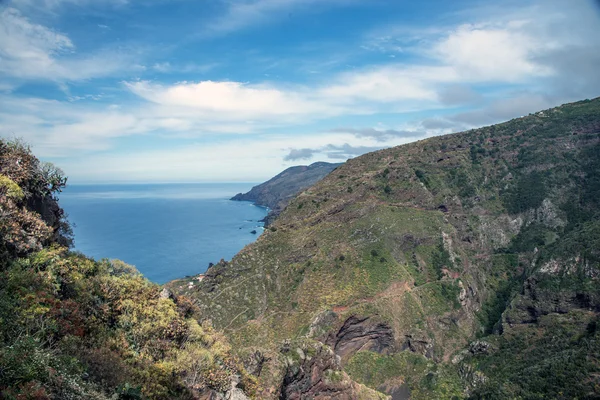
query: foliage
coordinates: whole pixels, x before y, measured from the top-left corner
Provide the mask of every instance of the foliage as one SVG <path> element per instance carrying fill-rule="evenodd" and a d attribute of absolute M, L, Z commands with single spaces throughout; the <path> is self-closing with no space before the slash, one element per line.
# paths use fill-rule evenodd
<path fill-rule="evenodd" d="M 0 259 L 6 261 L 9 257 L 24 256 L 54 242 L 67 246 L 72 245 L 72 232 L 63 210 L 59 207 L 55 194 L 59 192 L 65 187 L 67 179 L 62 171 L 49 163 L 41 163 L 31 152 L 28 146 L 19 141 L 5 141 L 0 138 L 0 233 L 6 240 L 0 241 Z"/>
<path fill-rule="evenodd" d="M 600 368 L 597 356 L 600 352 L 600 334 L 597 328 L 597 317 L 575 312 L 564 316 L 546 316 L 540 325 L 524 327 L 517 334 L 499 336 L 499 350 L 493 354 L 476 356 L 470 362 L 477 365 L 488 378 L 486 382 L 475 389 L 470 398 L 487 400 L 512 398 L 527 399 L 553 398 L 558 399 L 578 399 L 597 398 L 600 394 L 600 383 L 597 378 Z"/>
<path fill-rule="evenodd" d="M 21 142 L 0 142 L 0 318 L 0 399 L 155 399 L 176 398 L 186 399 L 214 390 L 223 392 L 229 389 L 234 376 L 239 376 L 239 385 L 251 396 L 255 388 L 254 379 L 245 372 L 241 363 L 232 353 L 226 339 L 206 323 L 199 325 L 197 321 L 197 308 L 191 300 L 181 297 L 161 296 L 161 287 L 149 282 L 133 267 L 119 261 L 94 261 L 63 246 L 68 225 L 54 195 L 67 184 L 62 171 L 50 164 L 39 162 Z"/>
<path fill-rule="evenodd" d="M 4 196 L 15 231 L 1 244 L 5 262 L 0 268 L 0 310 L 1 358 L 15 367 L 0 376 L 3 396 L 59 397 L 66 393 L 123 397 L 184 398 L 211 390 L 226 391 L 233 375 L 239 375 L 244 392 L 277 397 L 276 382 L 289 365 L 275 355 L 258 383 L 244 371 L 234 354 L 258 350 L 277 355 L 284 339 L 313 335 L 328 341 L 349 318 L 361 316 L 379 325 L 372 332 L 391 331 L 395 344 L 379 349 L 387 354 L 351 350 L 341 361 L 354 379 L 374 389 L 408 384 L 413 398 L 570 398 L 598 398 L 597 315 L 600 305 L 599 156 L 600 99 L 563 106 L 498 125 L 440 137 L 368 154 L 350 160 L 314 186 L 298 195 L 259 239 L 231 260 L 212 266 L 198 285 L 173 285 L 194 296 L 199 310 L 186 297 L 160 298 L 158 289 L 124 263 L 93 261 L 59 247 L 61 211 L 54 209 L 55 195 L 66 182 L 59 171 L 36 161 L 22 143 L 0 143 L 0 172 L 21 188 L 24 198 Z M 232 347 L 220 332 L 194 318 L 200 315 L 225 331 Z M 491 345 L 482 349 L 467 344 L 478 336 Z M 34 236 L 34 221 L 48 228 Z M 369 341 L 377 342 L 379 336 L 366 332 Z M 335 381 L 339 375 L 316 378 Z"/>
<path fill-rule="evenodd" d="M 508 211 L 515 214 L 539 207 L 546 196 L 547 192 L 546 186 L 544 184 L 544 178 L 542 174 L 536 171 L 534 171 L 526 175 L 520 177 L 515 185 L 508 190 L 507 190 L 503 196 L 504 203 Z"/>
<path fill-rule="evenodd" d="M 0 174 L 0 190 L 5 195 L 15 200 L 22 200 L 24 196 L 22 189 L 13 181 L 5 175 Z"/>
<path fill-rule="evenodd" d="M 450 367 L 442 367 L 420 355 L 408 352 L 403 352 L 391 355 L 383 355 L 368 351 L 360 351 L 353 356 L 346 368 L 352 378 L 371 387 L 381 387 L 393 382 L 401 382 L 410 389 L 412 399 L 462 399 L 462 386 L 458 374 Z"/>
<path fill-rule="evenodd" d="M 409 337 L 430 349 L 431 363 L 443 369 L 475 338 L 507 335 L 509 324 L 537 326 L 540 315 L 562 313 L 574 308 L 596 307 L 598 296 L 598 205 L 600 182 L 598 131 L 600 124 L 600 99 L 562 106 L 497 125 L 446 136 L 434 137 L 354 158 L 296 197 L 270 226 L 275 227 L 228 262 L 210 269 L 200 285 L 185 290 L 198 299 L 203 313 L 227 332 L 238 347 L 276 348 L 282 340 L 315 332 L 314 323 L 322 313 L 336 313 L 326 329 L 335 330 L 352 316 L 375 318 L 391 329 L 398 345 L 382 360 L 362 359 L 352 365 L 353 377 L 375 389 L 388 380 L 397 385 L 398 369 L 388 368 L 396 356 L 400 357 L 403 338 Z M 540 268 L 553 269 L 555 265 L 569 269 L 539 283 L 535 274 Z M 413 393 L 426 392 L 435 381 L 435 373 L 415 381 Z M 517 309 L 519 316 L 507 323 L 507 314 Z M 491 368 L 483 372 L 490 380 L 496 372 Z M 541 379 L 543 372 L 536 376 L 530 369 L 531 379 Z M 463 377 L 463 389 L 473 384 Z M 507 399 L 515 391 L 506 386 Z"/>
<path fill-rule="evenodd" d="M 33 254 L 26 258 L 15 259 L 10 267 L 4 271 L 0 289 L 0 333 L 2 337 L 0 352 L 1 365 L 6 366 L 0 375 L 0 390 L 9 394 L 26 383 L 42 388 L 51 397 L 56 397 L 63 389 L 57 382 L 70 382 L 81 389 L 76 398 L 86 398 L 88 392 L 119 393 L 120 398 L 134 398 L 138 387 L 143 398 L 185 398 L 190 391 L 227 390 L 233 375 L 241 375 L 250 393 L 254 384 L 237 359 L 233 357 L 224 337 L 215 332 L 208 324 L 199 325 L 194 319 L 185 316 L 191 312 L 185 298 L 174 300 L 159 297 L 160 287 L 149 282 L 131 267 L 120 262 L 94 261 L 56 246 Z M 84 382 L 83 374 L 90 378 Z"/>

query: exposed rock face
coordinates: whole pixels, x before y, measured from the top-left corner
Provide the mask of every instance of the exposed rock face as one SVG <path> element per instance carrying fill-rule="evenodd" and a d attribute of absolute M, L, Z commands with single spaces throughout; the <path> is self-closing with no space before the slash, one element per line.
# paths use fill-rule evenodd
<path fill-rule="evenodd" d="M 552 314 L 565 314 L 578 309 L 592 311 L 600 314 L 600 294 L 596 292 L 586 290 L 583 288 L 547 288 L 548 277 L 543 274 L 538 274 L 532 276 L 527 279 L 523 286 L 523 293 L 517 296 L 512 302 L 504 314 L 504 322 L 510 326 L 520 324 L 525 324 L 536 323 L 542 316 Z"/>
<path fill-rule="evenodd" d="M 400 349 L 404 350 L 408 350 L 414 353 L 420 354 L 428 358 L 433 358 L 433 343 L 429 340 L 418 338 L 413 337 L 413 335 L 405 335 L 405 341 Z"/>
<path fill-rule="evenodd" d="M 212 391 L 207 398 L 207 400 L 249 400 L 249 399 L 240 388 L 233 388 L 225 393 L 220 393 Z"/>
<path fill-rule="evenodd" d="M 307 166 L 295 166 L 289 168 L 267 181 L 254 187 L 248 192 L 243 194 L 239 193 L 230 200 L 245 201 L 249 201 L 253 202 L 257 205 L 267 207 L 273 211 L 266 217 L 267 222 L 271 220 L 280 213 L 294 196 L 303 190 L 315 184 L 336 168 L 343 164 L 337 163 L 317 162 Z"/>
<path fill-rule="evenodd" d="M 250 354 L 244 362 L 244 366 L 249 374 L 259 377 L 261 374 L 264 364 L 270 360 L 270 359 L 265 356 L 261 351 L 257 350 Z"/>
<path fill-rule="evenodd" d="M 295 346 L 286 345 L 281 349 L 287 364 L 285 376 L 281 387 L 280 400 L 354 400 L 359 398 L 366 399 L 385 399 L 386 397 L 376 392 L 356 384 L 342 370 L 338 356 L 329 347 L 317 342 L 303 342 Z"/>
<path fill-rule="evenodd" d="M 393 332 L 390 326 L 384 323 L 374 321 L 369 317 L 364 317 L 352 316 L 347 319 L 339 330 L 328 337 L 325 343 L 333 348 L 336 355 L 340 356 L 342 360 L 345 360 L 353 354 L 360 350 L 367 350 L 383 354 L 389 353 L 394 347 L 394 337 Z"/>
<path fill-rule="evenodd" d="M 307 337 L 312 338 L 318 339 L 328 334 L 332 327 L 338 319 L 338 315 L 331 310 L 327 310 L 317 315 L 311 323 Z"/>
<path fill-rule="evenodd" d="M 174 294 L 169 289 L 165 288 L 163 288 L 159 295 L 160 299 L 170 299 L 174 300 L 175 298 Z"/>
<path fill-rule="evenodd" d="M 227 391 L 221 392 L 215 390 L 211 390 L 207 393 L 201 396 L 201 400 L 250 400 L 243 390 L 238 387 L 239 383 L 240 383 L 239 376 L 233 375 L 231 378 L 230 387 Z"/>
<path fill-rule="evenodd" d="M 473 354 L 488 354 L 494 350 L 493 346 L 489 343 L 485 341 L 480 340 L 476 340 L 469 345 L 469 351 Z"/>

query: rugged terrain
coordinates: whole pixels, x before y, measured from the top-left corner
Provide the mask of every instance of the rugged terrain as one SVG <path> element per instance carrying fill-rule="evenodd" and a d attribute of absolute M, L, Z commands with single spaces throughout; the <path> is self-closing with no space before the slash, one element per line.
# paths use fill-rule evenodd
<path fill-rule="evenodd" d="M 80 399 L 160 399 L 243 400 L 262 397 L 266 387 L 258 387 L 257 377 L 273 367 L 271 396 L 292 399 L 314 397 L 325 399 L 353 399 L 376 400 L 384 398 L 381 394 L 354 381 L 343 371 L 339 360 L 329 347 L 313 341 L 283 343 L 274 359 L 256 350 L 234 351 L 228 339 L 207 320 L 200 321 L 200 310 L 190 299 L 149 282 L 135 268 L 117 260 L 94 260 L 69 250 L 72 233 L 64 212 L 59 206 L 58 195 L 68 181 L 62 171 L 51 164 L 40 162 L 23 142 L 0 140 L 0 398 L 13 400 Z"/>
<path fill-rule="evenodd" d="M 242 400 L 256 393 L 256 379 L 245 370 L 243 361 L 234 355 L 226 338 L 206 323 L 198 324 L 198 308 L 187 298 L 174 296 L 144 278 L 132 267 L 118 261 L 96 261 L 68 250 L 71 231 L 56 197 L 66 183 L 65 175 L 51 164 L 42 163 L 20 142 L 0 140 L 0 399 L 20 400 L 71 399 L 183 399 L 224 398 Z"/>
<path fill-rule="evenodd" d="M 119 261 L 96 261 L 69 250 L 70 229 L 56 197 L 67 181 L 59 168 L 39 162 L 22 143 L 0 140 L 0 398 L 13 399 L 364 399 L 591 399 L 600 397 L 600 111 L 600 98 L 569 104 L 490 127 L 430 139 L 372 153 L 348 161 L 313 186 L 296 196 L 264 233 L 229 262 L 222 261 L 208 270 L 201 284 L 172 291 L 149 282 L 133 268 Z"/>
<path fill-rule="evenodd" d="M 425 140 L 372 153 L 348 161 L 312 187 L 296 196 L 256 242 L 246 247 L 230 262 L 222 262 L 209 269 L 202 283 L 186 293 L 196 299 L 203 317 L 224 331 L 240 355 L 260 352 L 262 373 L 258 373 L 260 398 L 327 398 L 318 382 L 340 374 L 395 398 L 597 398 L 600 394 L 598 314 L 600 310 L 600 99 L 569 104 L 493 126 Z M 306 355 L 306 347 L 314 354 L 333 352 L 336 363 L 321 362 L 316 371 Z"/>
<path fill-rule="evenodd" d="M 267 207 L 272 210 L 266 218 L 267 222 L 273 220 L 287 205 L 292 198 L 302 191 L 313 185 L 322 179 L 328 174 L 342 164 L 338 163 L 317 162 L 307 166 L 296 166 L 288 168 L 279 174 L 267 181 L 254 187 L 248 193 L 239 193 L 230 200 L 255 202 L 254 203 L 259 206 Z"/>

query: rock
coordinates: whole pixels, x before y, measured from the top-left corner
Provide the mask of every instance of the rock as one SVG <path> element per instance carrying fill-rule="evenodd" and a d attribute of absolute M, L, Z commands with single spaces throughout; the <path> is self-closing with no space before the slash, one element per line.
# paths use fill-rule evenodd
<path fill-rule="evenodd" d="M 327 346 L 319 342 L 306 340 L 299 343 L 294 343 L 294 351 L 288 350 L 289 355 L 283 354 L 288 360 L 285 374 L 281 387 L 279 400 L 306 400 L 310 399 L 321 400 L 352 400 L 360 398 L 365 400 L 372 399 L 372 400 L 385 398 L 381 394 L 353 382 L 342 369 L 334 352 Z M 301 353 L 306 357 L 298 357 Z"/>
<path fill-rule="evenodd" d="M 239 384 L 239 377 L 234 375 L 231 379 L 231 388 L 224 393 L 211 390 L 207 397 L 204 397 L 208 400 L 250 400 L 243 391 L 236 386 Z"/>
<path fill-rule="evenodd" d="M 225 400 L 249 400 L 249 399 L 240 388 L 233 388 L 225 394 Z"/>
<path fill-rule="evenodd" d="M 596 293 L 586 292 L 582 289 L 577 288 L 557 290 L 548 287 L 545 281 L 554 279 L 553 274 L 548 272 L 549 266 L 545 266 L 546 272 L 539 271 L 524 282 L 523 286 L 522 293 L 515 297 L 506 310 L 503 315 L 503 329 L 514 325 L 536 323 L 542 316 L 554 313 L 559 314 L 565 314 L 577 309 L 600 312 L 600 295 Z M 560 270 L 564 271 L 566 267 L 563 265 L 556 267 Z"/>
<path fill-rule="evenodd" d="M 270 360 L 270 358 L 265 357 L 261 351 L 255 350 L 244 362 L 244 366 L 247 372 L 257 377 L 260 376 L 264 364 Z"/>
<path fill-rule="evenodd" d="M 353 354 L 359 350 L 368 350 L 383 354 L 387 354 L 393 350 L 395 341 L 392 329 L 389 325 L 376 321 L 369 317 L 350 316 L 344 323 L 335 333 L 330 334 L 325 343 L 333 348 L 336 354 L 340 356 L 342 360 L 346 360 Z"/>
<path fill-rule="evenodd" d="M 485 355 L 490 354 L 494 350 L 493 346 L 489 343 L 484 341 L 478 340 L 473 342 L 469 345 L 469 349 L 470 353 L 474 355 L 485 354 Z"/>
<path fill-rule="evenodd" d="M 414 353 L 420 354 L 430 359 L 434 358 L 433 357 L 433 343 L 428 340 L 424 339 L 419 339 L 412 336 L 414 335 L 405 335 L 405 341 L 400 349 L 405 350 L 409 350 Z"/>
<path fill-rule="evenodd" d="M 309 331 L 306 337 L 318 339 L 329 331 L 330 327 L 334 324 L 337 319 L 337 314 L 331 310 L 327 310 L 318 314 L 313 320 L 309 328 Z"/>
<path fill-rule="evenodd" d="M 159 295 L 159 298 L 162 299 L 170 299 L 174 300 L 175 298 L 174 294 L 168 289 L 167 288 L 163 288 Z"/>

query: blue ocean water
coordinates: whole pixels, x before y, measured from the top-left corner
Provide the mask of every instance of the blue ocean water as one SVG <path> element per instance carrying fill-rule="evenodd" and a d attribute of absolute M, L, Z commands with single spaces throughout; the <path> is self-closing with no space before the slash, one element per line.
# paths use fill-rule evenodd
<path fill-rule="evenodd" d="M 222 258 L 228 260 L 246 245 L 254 241 L 262 231 L 262 223 L 257 222 L 266 215 L 267 210 L 247 202 L 228 201 L 236 193 L 248 191 L 254 184 L 163 184 L 141 185 L 69 185 L 59 196 L 61 205 L 69 216 L 69 221 L 74 225 L 75 249 L 94 258 L 117 258 L 135 266 L 151 281 L 163 283 L 173 279 L 204 272 L 210 262 L 216 263 Z"/>

